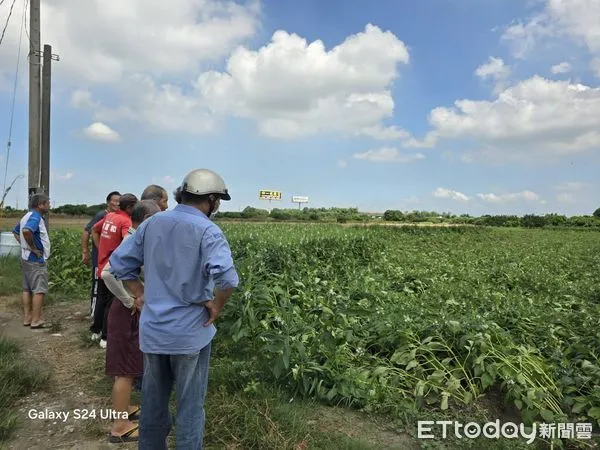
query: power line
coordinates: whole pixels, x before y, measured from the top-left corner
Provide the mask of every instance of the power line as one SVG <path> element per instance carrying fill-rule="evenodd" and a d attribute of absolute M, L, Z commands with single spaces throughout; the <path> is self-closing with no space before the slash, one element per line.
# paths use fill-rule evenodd
<path fill-rule="evenodd" d="M 12 4 L 11 5 L 7 19 L 3 29 L 2 34 L 0 37 L 0 45 L 1 45 L 5 35 L 6 30 L 10 21 L 11 16 L 13 11 L 14 5 L 16 4 L 16 0 L 13 0 Z M 0 3 L 0 6 L 3 2 L 5 0 L 2 0 L 2 3 Z"/>
<path fill-rule="evenodd" d="M 7 145 L 7 150 L 3 186 L 3 192 L 6 193 L 6 184 L 9 160 L 11 145 L 14 117 L 15 105 L 18 82 L 20 61 L 22 40 L 23 32 L 25 21 L 25 15 L 26 11 L 27 3 L 25 3 L 22 16 L 21 22 L 21 26 L 19 36 L 19 42 L 17 52 L 17 60 L 15 72 L 15 77 L 14 82 L 12 103 L 10 117 L 9 129 Z M 13 1 L 14 6 L 15 1 Z"/>

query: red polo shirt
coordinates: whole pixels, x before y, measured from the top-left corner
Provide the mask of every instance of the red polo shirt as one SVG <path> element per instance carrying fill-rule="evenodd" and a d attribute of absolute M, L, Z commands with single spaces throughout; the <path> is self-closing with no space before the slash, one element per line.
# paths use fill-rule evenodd
<path fill-rule="evenodd" d="M 107 263 L 112 253 L 120 244 L 123 240 L 132 224 L 131 218 L 124 212 L 120 210 L 112 213 L 108 213 L 105 217 L 94 225 L 93 229 L 100 234 L 98 249 L 98 258 L 97 275 L 100 279 L 103 268 Z"/>

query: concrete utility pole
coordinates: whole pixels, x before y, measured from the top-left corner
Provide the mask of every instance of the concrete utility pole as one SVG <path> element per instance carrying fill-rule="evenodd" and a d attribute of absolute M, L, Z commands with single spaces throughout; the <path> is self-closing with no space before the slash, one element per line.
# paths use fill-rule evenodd
<path fill-rule="evenodd" d="M 40 192 L 41 176 L 41 89 L 40 71 L 41 67 L 40 60 L 40 0 L 30 0 L 30 40 L 29 63 L 29 148 L 28 197 Z"/>
<path fill-rule="evenodd" d="M 42 73 L 42 86 L 41 109 L 41 179 L 41 191 L 48 196 L 50 192 L 49 183 L 49 169 L 50 147 L 50 139 L 51 93 L 51 73 L 52 47 L 49 45 L 44 45 Z"/>
<path fill-rule="evenodd" d="M 50 153 L 51 117 L 51 71 L 52 60 L 59 60 L 58 55 L 53 55 L 51 45 L 44 45 L 42 75 L 41 121 L 41 188 L 41 192 L 50 197 Z M 45 219 L 47 228 L 49 224 L 49 212 Z"/>

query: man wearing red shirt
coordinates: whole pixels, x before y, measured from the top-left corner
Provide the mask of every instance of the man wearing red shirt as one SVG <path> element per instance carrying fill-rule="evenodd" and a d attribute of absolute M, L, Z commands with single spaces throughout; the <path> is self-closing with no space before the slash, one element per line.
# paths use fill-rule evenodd
<path fill-rule="evenodd" d="M 128 193 L 120 196 L 120 210 L 108 214 L 101 220 L 95 224 L 92 230 L 92 238 L 98 249 L 98 265 L 97 269 L 98 289 L 97 306 L 94 313 L 93 323 L 90 328 L 93 340 L 100 339 L 100 347 L 106 348 L 107 330 L 107 316 L 113 296 L 101 278 L 101 274 L 112 253 L 120 244 L 127 235 L 132 225 L 131 215 L 133 208 L 138 201 L 137 197 L 133 194 Z"/>

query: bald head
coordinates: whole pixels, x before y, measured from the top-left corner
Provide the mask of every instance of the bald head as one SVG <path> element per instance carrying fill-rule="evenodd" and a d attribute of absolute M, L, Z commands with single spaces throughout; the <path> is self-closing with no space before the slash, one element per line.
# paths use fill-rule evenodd
<path fill-rule="evenodd" d="M 131 218 L 133 227 L 136 228 L 146 219 L 151 216 L 161 211 L 161 210 L 157 203 L 153 200 L 142 200 L 137 202 L 133 209 Z"/>
<path fill-rule="evenodd" d="M 168 207 L 168 194 L 166 190 L 162 187 L 158 185 L 152 184 L 145 188 L 141 196 L 141 200 L 154 200 L 159 206 L 162 211 L 166 210 Z"/>

